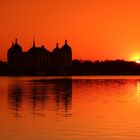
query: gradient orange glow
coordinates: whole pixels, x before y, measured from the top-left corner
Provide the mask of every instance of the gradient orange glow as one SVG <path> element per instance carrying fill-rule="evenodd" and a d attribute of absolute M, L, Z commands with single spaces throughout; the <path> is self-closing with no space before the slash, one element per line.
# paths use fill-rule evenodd
<path fill-rule="evenodd" d="M 11 42 L 17 37 L 24 50 L 29 49 L 32 45 L 32 41 L 33 35 L 36 39 L 37 45 L 39 46 L 43 44 L 51 51 L 55 46 L 56 42 L 59 42 L 60 46 L 62 45 L 64 40 L 68 39 L 69 43 L 73 49 L 73 58 L 94 60 L 99 59 L 117 59 L 134 60 L 135 58 L 131 56 L 139 54 L 137 57 L 140 58 L 140 17 L 139 19 L 140 11 L 140 1 L 136 0 L 83 0 L 66 0 L 68 1 L 60 0 L 19 0 L 21 1 L 13 0 L 5 0 L 0 2 L 0 27 L 1 31 L 0 36 L 0 59 L 6 60 L 7 49 L 11 46 Z"/>

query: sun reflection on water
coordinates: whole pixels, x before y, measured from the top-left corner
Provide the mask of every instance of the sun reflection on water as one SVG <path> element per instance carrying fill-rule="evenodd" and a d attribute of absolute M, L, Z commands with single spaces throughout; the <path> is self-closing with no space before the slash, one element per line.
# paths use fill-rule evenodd
<path fill-rule="evenodd" d="M 140 96 L 140 81 L 138 79 L 137 84 L 137 99 L 139 102 Z"/>

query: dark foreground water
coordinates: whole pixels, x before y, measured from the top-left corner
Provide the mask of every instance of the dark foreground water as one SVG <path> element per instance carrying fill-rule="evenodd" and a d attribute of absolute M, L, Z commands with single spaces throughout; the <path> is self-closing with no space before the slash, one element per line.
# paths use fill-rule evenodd
<path fill-rule="evenodd" d="M 90 76 L 86 77 L 18 77 L 0 77 L 0 140 L 140 140 L 140 77 L 137 76 L 133 77 L 134 76 L 129 77 L 127 76 L 123 77 L 119 76 L 115 77 L 111 76 L 107 77 L 101 76 L 95 77 Z"/>

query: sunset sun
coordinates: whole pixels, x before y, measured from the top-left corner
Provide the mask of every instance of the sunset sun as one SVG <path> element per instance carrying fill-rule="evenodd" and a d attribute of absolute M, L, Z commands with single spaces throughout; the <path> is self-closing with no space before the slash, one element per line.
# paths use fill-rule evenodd
<path fill-rule="evenodd" d="M 140 64 L 140 59 L 137 59 L 135 62 L 139 64 Z"/>
<path fill-rule="evenodd" d="M 140 54 L 138 53 L 134 53 L 136 54 L 131 55 L 130 59 L 131 61 L 135 61 L 136 63 L 140 63 Z"/>

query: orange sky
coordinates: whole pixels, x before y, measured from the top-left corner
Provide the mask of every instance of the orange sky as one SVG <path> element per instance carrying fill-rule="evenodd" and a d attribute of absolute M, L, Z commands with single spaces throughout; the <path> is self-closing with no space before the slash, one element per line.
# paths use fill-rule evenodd
<path fill-rule="evenodd" d="M 57 41 L 61 47 L 65 39 L 67 39 L 73 50 L 73 58 L 94 60 L 99 59 L 123 59 L 128 60 L 138 58 L 140 58 L 140 0 L 4 0 L 0 2 L 0 59 L 6 60 L 7 49 L 11 46 L 11 42 L 17 37 L 24 50 L 29 49 L 32 45 L 33 35 L 36 39 L 36 44 L 39 46 L 43 44 L 50 50 L 54 48 Z"/>

